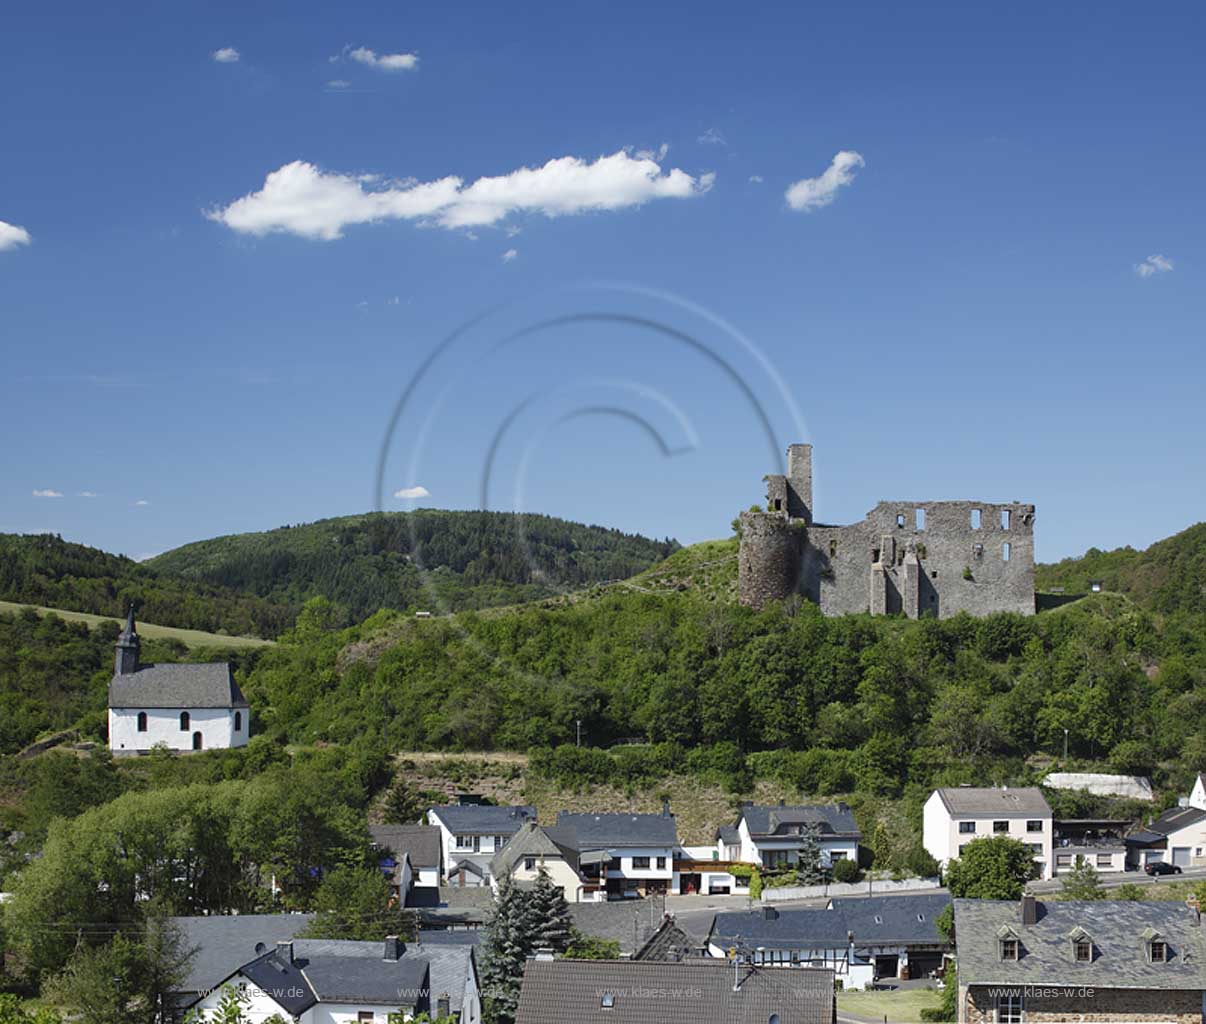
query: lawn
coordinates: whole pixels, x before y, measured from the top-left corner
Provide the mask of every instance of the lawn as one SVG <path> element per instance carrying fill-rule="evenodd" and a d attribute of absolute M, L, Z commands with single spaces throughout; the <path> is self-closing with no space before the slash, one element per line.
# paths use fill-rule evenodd
<path fill-rule="evenodd" d="M 147 638 L 163 639 L 176 638 L 190 648 L 215 647 L 227 648 L 238 647 L 253 647 L 271 645 L 273 641 L 257 638 L 228 636 L 201 631 L 156 625 L 138 621 L 137 628 L 140 635 Z M 106 621 L 118 621 L 113 617 L 0 601 L 0 612 L 15 613 L 26 607 L 32 607 L 41 615 L 54 614 L 65 620 L 85 622 L 91 629 Z"/>
<path fill-rule="evenodd" d="M 941 996 L 937 989 L 908 989 L 903 991 L 839 992 L 837 998 L 839 1013 L 849 1013 L 880 1022 L 886 1017 L 890 1024 L 912 1024 L 921 1020 L 920 1010 L 940 1006 Z"/>

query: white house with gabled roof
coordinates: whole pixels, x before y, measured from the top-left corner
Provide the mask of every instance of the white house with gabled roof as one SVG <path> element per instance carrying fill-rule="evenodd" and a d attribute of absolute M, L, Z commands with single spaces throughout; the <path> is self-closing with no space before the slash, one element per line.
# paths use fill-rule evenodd
<path fill-rule="evenodd" d="M 923 810 L 923 846 L 942 867 L 961 856 L 962 848 L 975 839 L 1006 835 L 1029 846 L 1037 867 L 1038 877 L 1048 879 L 1053 878 L 1053 848 L 1054 822 L 1052 809 L 1037 787 L 961 787 L 936 789 L 927 800 Z"/>

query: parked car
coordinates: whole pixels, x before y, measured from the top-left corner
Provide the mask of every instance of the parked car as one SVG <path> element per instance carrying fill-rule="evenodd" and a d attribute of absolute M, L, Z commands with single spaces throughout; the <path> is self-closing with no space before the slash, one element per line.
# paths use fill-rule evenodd
<path fill-rule="evenodd" d="M 1157 876 L 1171 874 L 1182 874 L 1181 867 L 1162 861 L 1157 861 L 1146 864 L 1144 870 L 1148 875 Z"/>

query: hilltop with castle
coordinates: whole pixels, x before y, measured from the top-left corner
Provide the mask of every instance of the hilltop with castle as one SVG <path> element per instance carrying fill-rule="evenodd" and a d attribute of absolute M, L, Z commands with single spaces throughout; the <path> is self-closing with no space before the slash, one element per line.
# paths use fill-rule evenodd
<path fill-rule="evenodd" d="M 962 611 L 979 616 L 1002 611 L 1031 614 L 1035 611 L 1033 529 L 1035 508 L 1032 504 L 967 501 L 881 501 L 859 522 L 841 527 L 813 522 L 812 445 L 795 443 L 787 449 L 787 473 L 767 476 L 766 507 L 740 514 L 739 596 L 742 603 L 755 607 L 799 595 L 819 605 L 826 616 L 851 613 L 902 614 L 909 618 L 951 616 Z"/>

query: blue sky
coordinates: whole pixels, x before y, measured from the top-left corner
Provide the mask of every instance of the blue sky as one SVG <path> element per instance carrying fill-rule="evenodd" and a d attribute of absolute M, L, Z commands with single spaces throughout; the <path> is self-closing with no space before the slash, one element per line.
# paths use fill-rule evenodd
<path fill-rule="evenodd" d="M 477 507 L 523 508 L 690 541 L 724 535 L 735 512 L 758 499 L 774 453 L 794 439 L 814 442 L 818 518 L 851 522 L 882 498 L 1034 501 L 1039 558 L 1159 539 L 1198 520 L 1206 495 L 1202 424 L 1204 159 L 1202 50 L 1206 15 L 1199 4 L 1003 5 L 420 5 L 301 4 L 27 5 L 7 13 L 0 48 L 0 324 L 4 347 L 0 531 L 46 530 L 136 557 L 204 537 L 372 508 L 377 457 L 391 413 L 431 351 L 472 322 L 414 384 L 389 451 L 383 506 Z M 416 502 L 393 496 L 407 487 L 427 490 Z"/>

